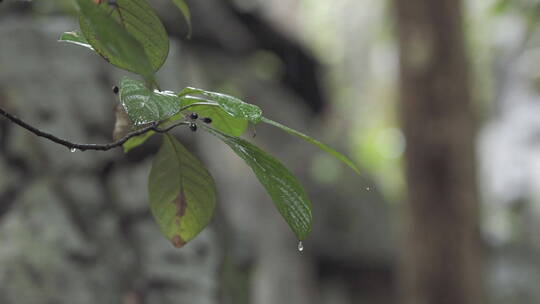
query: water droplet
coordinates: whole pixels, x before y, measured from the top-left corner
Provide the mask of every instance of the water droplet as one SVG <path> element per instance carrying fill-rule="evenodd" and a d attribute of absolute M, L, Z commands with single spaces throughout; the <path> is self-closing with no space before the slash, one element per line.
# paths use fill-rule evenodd
<path fill-rule="evenodd" d="M 71 148 L 70 151 L 71 152 L 73 153 L 79 151 L 75 148 Z"/>
<path fill-rule="evenodd" d="M 304 248 L 302 241 L 299 241 L 298 244 L 298 251 L 301 252 L 305 249 Z"/>
<path fill-rule="evenodd" d="M 370 191 L 372 189 L 370 187 L 366 187 L 366 191 Z"/>

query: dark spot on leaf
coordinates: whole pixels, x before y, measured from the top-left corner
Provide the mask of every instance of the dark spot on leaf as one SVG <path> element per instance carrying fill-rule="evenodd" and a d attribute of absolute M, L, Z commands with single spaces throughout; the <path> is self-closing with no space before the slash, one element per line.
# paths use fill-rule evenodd
<path fill-rule="evenodd" d="M 203 122 L 209 124 L 213 121 L 212 120 L 210 117 L 205 117 L 204 119 L 203 117 Z"/>
<path fill-rule="evenodd" d="M 179 248 L 183 247 L 186 243 L 179 235 L 175 235 L 171 240 L 173 245 L 177 248 Z"/>
<path fill-rule="evenodd" d="M 183 190 L 182 190 L 174 202 L 177 207 L 177 211 L 176 215 L 179 217 L 181 217 L 185 215 L 187 204 Z"/>

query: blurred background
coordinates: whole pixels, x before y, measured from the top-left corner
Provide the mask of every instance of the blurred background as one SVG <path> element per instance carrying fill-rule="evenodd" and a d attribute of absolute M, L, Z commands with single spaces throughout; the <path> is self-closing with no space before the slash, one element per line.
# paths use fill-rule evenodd
<path fill-rule="evenodd" d="M 315 303 L 347 304 L 432 303 L 540 303 L 540 55 L 539 0 L 398 1 L 354 0 L 187 0 L 193 16 L 193 38 L 186 39 L 187 27 L 180 13 L 168 0 L 150 0 L 171 36 L 171 55 L 157 77 L 163 88 L 177 91 L 189 85 L 235 95 L 263 108 L 267 116 L 313 136 L 350 156 L 362 168 L 360 177 L 318 149 L 268 126 L 257 126 L 255 142 L 285 163 L 299 177 L 313 201 L 314 230 L 299 253 L 296 240 L 251 172 L 227 147 L 204 133 L 179 129 L 174 132 L 210 169 L 218 184 L 219 207 L 212 224 L 183 249 L 175 249 L 160 233 L 148 210 L 146 181 L 152 159 L 161 142 L 158 136 L 124 156 L 123 151 L 73 153 L 0 118 L 0 304 L 106 303 L 139 304 L 168 303 L 232 303 L 236 304 Z M 43 130 L 76 142 L 95 143 L 111 142 L 116 98 L 111 89 L 124 73 L 84 48 L 57 42 L 60 33 L 78 28 L 72 0 L 5 0 L 0 5 L 0 106 Z"/>

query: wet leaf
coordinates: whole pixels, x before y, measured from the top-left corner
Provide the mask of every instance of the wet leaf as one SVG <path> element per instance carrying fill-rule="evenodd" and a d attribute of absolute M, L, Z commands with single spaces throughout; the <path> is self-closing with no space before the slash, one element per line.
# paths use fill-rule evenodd
<path fill-rule="evenodd" d="M 239 156 L 250 166 L 260 182 L 265 188 L 272 199 L 276 207 L 295 234 L 301 240 L 305 239 L 311 231 L 312 218 L 311 209 L 311 204 L 304 189 L 290 171 L 277 160 L 259 148 L 248 142 L 240 138 L 230 136 L 208 127 L 203 128 L 208 131 L 223 141 Z"/>
<path fill-rule="evenodd" d="M 192 112 L 196 112 L 200 118 L 208 117 L 212 119 L 211 126 L 229 135 L 235 136 L 239 136 L 243 134 L 247 128 L 248 122 L 246 119 L 234 117 L 226 112 L 216 103 L 215 105 L 198 105 L 194 106 L 187 111 Z M 185 96 L 181 98 L 182 102 L 182 106 L 186 106 L 192 104 L 200 102 L 205 102 L 206 100 L 193 97 Z"/>
<path fill-rule="evenodd" d="M 98 7 L 113 19 L 127 32 L 141 44 L 147 56 L 154 71 L 158 71 L 167 58 L 169 50 L 169 39 L 164 27 L 159 18 L 145 0 L 116 0 L 117 4 L 111 5 L 104 1 Z M 93 37 L 97 34 L 83 30 L 83 32 L 88 39 L 88 33 Z M 119 66 L 119 67 L 130 70 L 128 66 Z"/>
<path fill-rule="evenodd" d="M 182 108 L 190 105 L 194 105 L 186 110 L 176 114 L 166 120 L 160 124 L 160 128 L 166 128 L 181 119 L 185 119 L 187 113 L 192 112 L 198 113 L 200 120 L 195 121 L 200 124 L 205 123 L 201 120 L 205 117 L 208 117 L 212 119 L 211 123 L 212 127 L 232 136 L 239 136 L 244 133 L 247 128 L 248 120 L 233 117 L 221 109 L 217 103 L 213 104 L 209 104 L 206 100 L 193 97 L 184 97 L 186 96 L 180 98 Z M 142 144 L 156 133 L 151 131 L 144 134 L 130 138 L 123 146 L 125 154 L 126 153 Z M 196 104 L 202 102 L 207 104 Z"/>
<path fill-rule="evenodd" d="M 347 157 L 341 153 L 336 151 L 328 146 L 313 138 L 300 132 L 269 119 L 263 117 L 262 122 L 266 123 L 279 128 L 290 134 L 298 137 L 318 147 L 322 150 L 328 153 L 334 157 L 348 166 L 358 174 L 360 174 L 358 167 Z"/>
<path fill-rule="evenodd" d="M 174 92 L 150 90 L 142 83 L 124 76 L 120 85 L 119 98 L 133 125 L 140 125 L 167 119 L 180 111 L 180 100 Z"/>
<path fill-rule="evenodd" d="M 66 42 L 74 44 L 88 48 L 91 50 L 95 50 L 92 47 L 84 37 L 80 31 L 73 31 L 69 32 L 65 32 L 60 36 L 59 41 Z"/>
<path fill-rule="evenodd" d="M 262 110 L 258 107 L 252 104 L 247 103 L 235 97 L 229 95 L 213 92 L 207 91 L 200 89 L 188 87 L 181 91 L 179 94 L 180 97 L 186 96 L 192 94 L 199 94 L 204 96 L 211 100 L 216 102 L 226 112 L 232 116 L 238 118 L 245 119 L 255 124 L 259 122 L 262 118 Z"/>
<path fill-rule="evenodd" d="M 216 201 L 216 191 L 213 178 L 201 162 L 190 153 L 183 145 L 170 135 L 165 135 L 163 143 L 154 160 L 149 179 L 149 191 L 150 209 L 159 226 L 162 233 L 172 242 L 175 247 L 181 247 L 191 240 L 203 229 L 208 225 L 214 213 Z"/>
<path fill-rule="evenodd" d="M 110 63 L 118 67 L 141 75 L 147 79 L 149 83 L 155 84 L 154 73 L 162 65 L 168 54 L 168 38 L 159 19 L 144 0 L 118 0 L 117 5 L 110 5 L 105 1 L 99 5 L 87 0 L 78 0 L 81 14 L 79 20 L 82 33 L 93 49 Z"/>

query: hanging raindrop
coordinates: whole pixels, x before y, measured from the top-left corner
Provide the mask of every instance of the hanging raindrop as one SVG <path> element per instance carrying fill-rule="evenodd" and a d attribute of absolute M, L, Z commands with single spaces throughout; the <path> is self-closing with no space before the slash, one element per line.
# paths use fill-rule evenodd
<path fill-rule="evenodd" d="M 304 248 L 302 241 L 299 241 L 298 244 L 298 251 L 301 252 L 305 249 Z"/>
<path fill-rule="evenodd" d="M 73 148 L 70 149 L 70 152 L 75 153 L 73 152 L 77 152 L 77 149 L 73 147 Z"/>

